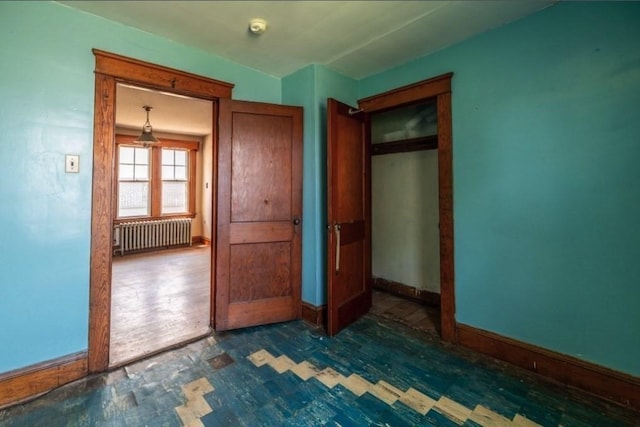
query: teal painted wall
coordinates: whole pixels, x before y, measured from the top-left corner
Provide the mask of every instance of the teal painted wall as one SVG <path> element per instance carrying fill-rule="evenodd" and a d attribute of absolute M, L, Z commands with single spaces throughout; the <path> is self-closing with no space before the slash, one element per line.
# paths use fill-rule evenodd
<path fill-rule="evenodd" d="M 357 81 L 332 71 L 320 65 L 312 64 L 282 79 L 282 100 L 284 104 L 299 105 L 304 107 L 303 211 L 303 242 L 302 295 L 303 301 L 319 306 L 326 303 L 326 132 L 326 99 L 331 97 L 352 105 L 357 104 Z"/>
<path fill-rule="evenodd" d="M 0 172 L 0 316 L 0 373 L 87 349 L 91 201 L 94 86 L 94 57 L 90 49 L 96 48 L 235 83 L 234 98 L 277 103 L 281 102 L 281 80 L 201 51 L 50 2 L 0 2 L 0 158 L 4 164 Z M 80 154 L 80 174 L 64 174 L 64 154 Z"/>
<path fill-rule="evenodd" d="M 318 196 L 316 190 L 319 172 L 316 166 L 318 153 L 317 127 L 319 126 L 317 118 L 315 100 L 315 65 L 310 65 L 282 79 L 282 100 L 284 104 L 302 106 L 304 110 L 303 172 L 302 253 L 302 299 L 307 302 L 316 305 L 316 290 L 320 285 L 321 266 L 318 261 L 322 256 L 318 242 L 317 228 L 321 220 Z"/>
<path fill-rule="evenodd" d="M 453 70 L 454 181 L 457 321 L 640 376 L 640 264 L 634 259 L 640 245 L 640 168 L 636 167 L 640 156 L 640 48 L 640 3 L 564 3 L 429 56 L 357 82 L 314 64 L 281 80 L 204 52 L 49 2 L 0 2 L 0 156 L 5 166 L 0 171 L 0 322 L 0 372 L 87 349 L 94 61 L 92 47 L 236 83 L 234 98 L 305 106 L 304 157 L 303 300 L 318 306 L 325 303 L 325 203 L 326 99 L 329 95 L 353 106 L 359 98 Z M 63 174 L 65 153 L 81 154 L 80 174 Z"/>
<path fill-rule="evenodd" d="M 456 315 L 460 322 L 635 375 L 640 376 L 640 264 L 637 259 L 640 246 L 640 69 L 640 2 L 563 2 L 541 12 L 416 61 L 360 81 L 360 97 L 366 96 L 453 70 L 453 136 Z"/>

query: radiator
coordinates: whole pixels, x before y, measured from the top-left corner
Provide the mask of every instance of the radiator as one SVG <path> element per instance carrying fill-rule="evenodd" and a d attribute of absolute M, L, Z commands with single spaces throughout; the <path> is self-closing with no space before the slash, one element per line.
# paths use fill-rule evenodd
<path fill-rule="evenodd" d="M 179 218 L 173 219 L 126 222 L 116 225 L 116 233 L 119 238 L 120 247 L 119 250 L 121 256 L 126 252 L 183 245 L 191 245 L 192 242 L 191 231 L 192 218 Z"/>

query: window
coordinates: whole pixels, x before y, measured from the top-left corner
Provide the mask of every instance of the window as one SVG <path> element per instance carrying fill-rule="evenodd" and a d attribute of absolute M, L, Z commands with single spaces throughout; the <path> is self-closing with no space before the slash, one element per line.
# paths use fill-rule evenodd
<path fill-rule="evenodd" d="M 162 203 L 161 214 L 184 213 L 188 211 L 188 165 L 187 156 L 188 152 L 185 150 L 170 149 L 162 148 Z"/>
<path fill-rule="evenodd" d="M 118 188 L 119 201 L 118 206 L 118 217 L 128 217 L 147 216 L 150 214 L 149 169 L 149 149 L 126 146 L 119 146 L 119 166 L 118 175 L 119 179 Z"/>
<path fill-rule="evenodd" d="M 149 218 L 165 216 L 195 216 L 195 160 L 199 142 L 169 140 L 163 139 L 159 144 L 147 148 L 133 142 L 136 137 L 117 135 L 116 139 L 117 147 L 117 219 L 136 218 Z"/>

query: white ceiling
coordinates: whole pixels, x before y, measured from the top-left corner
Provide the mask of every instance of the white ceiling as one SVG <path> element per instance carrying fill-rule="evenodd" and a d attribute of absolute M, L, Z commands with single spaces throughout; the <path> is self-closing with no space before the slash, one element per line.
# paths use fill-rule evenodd
<path fill-rule="evenodd" d="M 192 46 L 277 77 L 285 76 L 311 63 L 320 64 L 348 76 L 358 79 L 384 70 L 438 50 L 480 33 L 533 13 L 553 4 L 556 0 L 528 0 L 486 1 L 475 0 L 471 1 L 60 1 L 63 5 L 81 10 L 188 45 Z M 255 36 L 247 29 L 252 18 L 264 18 L 269 25 L 262 36 Z"/>
<path fill-rule="evenodd" d="M 140 132 L 146 120 L 146 112 L 142 106 L 150 106 L 154 108 L 149 113 L 150 124 L 152 125 L 154 134 L 161 132 L 189 135 L 202 136 L 211 134 L 213 118 L 212 114 L 212 102 L 204 100 L 160 92 L 153 90 L 118 84 L 116 89 L 116 125 L 120 128 L 130 128 Z"/>
<path fill-rule="evenodd" d="M 59 1 L 64 5 L 77 9 L 188 45 L 277 77 L 285 76 L 311 63 L 319 64 L 356 79 L 385 70 L 456 43 L 488 30 L 531 14 L 551 5 L 558 0 L 518 0 L 498 1 L 475 0 L 471 1 Z M 146 118 L 142 105 L 154 106 L 149 118 L 155 130 L 189 134 L 205 135 L 211 133 L 211 104 L 204 101 L 177 97 L 152 91 L 119 86 L 116 109 L 116 124 L 141 129 Z M 266 32 L 258 37 L 249 31 L 249 21 L 254 18 L 264 18 L 268 24 Z"/>

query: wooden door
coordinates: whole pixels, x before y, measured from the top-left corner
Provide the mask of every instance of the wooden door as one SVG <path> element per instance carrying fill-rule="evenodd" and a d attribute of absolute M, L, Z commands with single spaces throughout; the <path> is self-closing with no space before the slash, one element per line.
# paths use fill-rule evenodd
<path fill-rule="evenodd" d="M 371 248 L 370 143 L 369 118 L 365 113 L 349 114 L 350 107 L 330 98 L 327 105 L 328 129 L 327 128 L 328 217 L 328 334 L 334 335 L 368 311 L 372 305 L 371 284 Z"/>
<path fill-rule="evenodd" d="M 301 232 L 302 192 L 302 108 L 220 99 L 219 115 L 217 243 L 215 310 L 215 330 L 224 330 L 296 319 L 301 315 Z"/>

